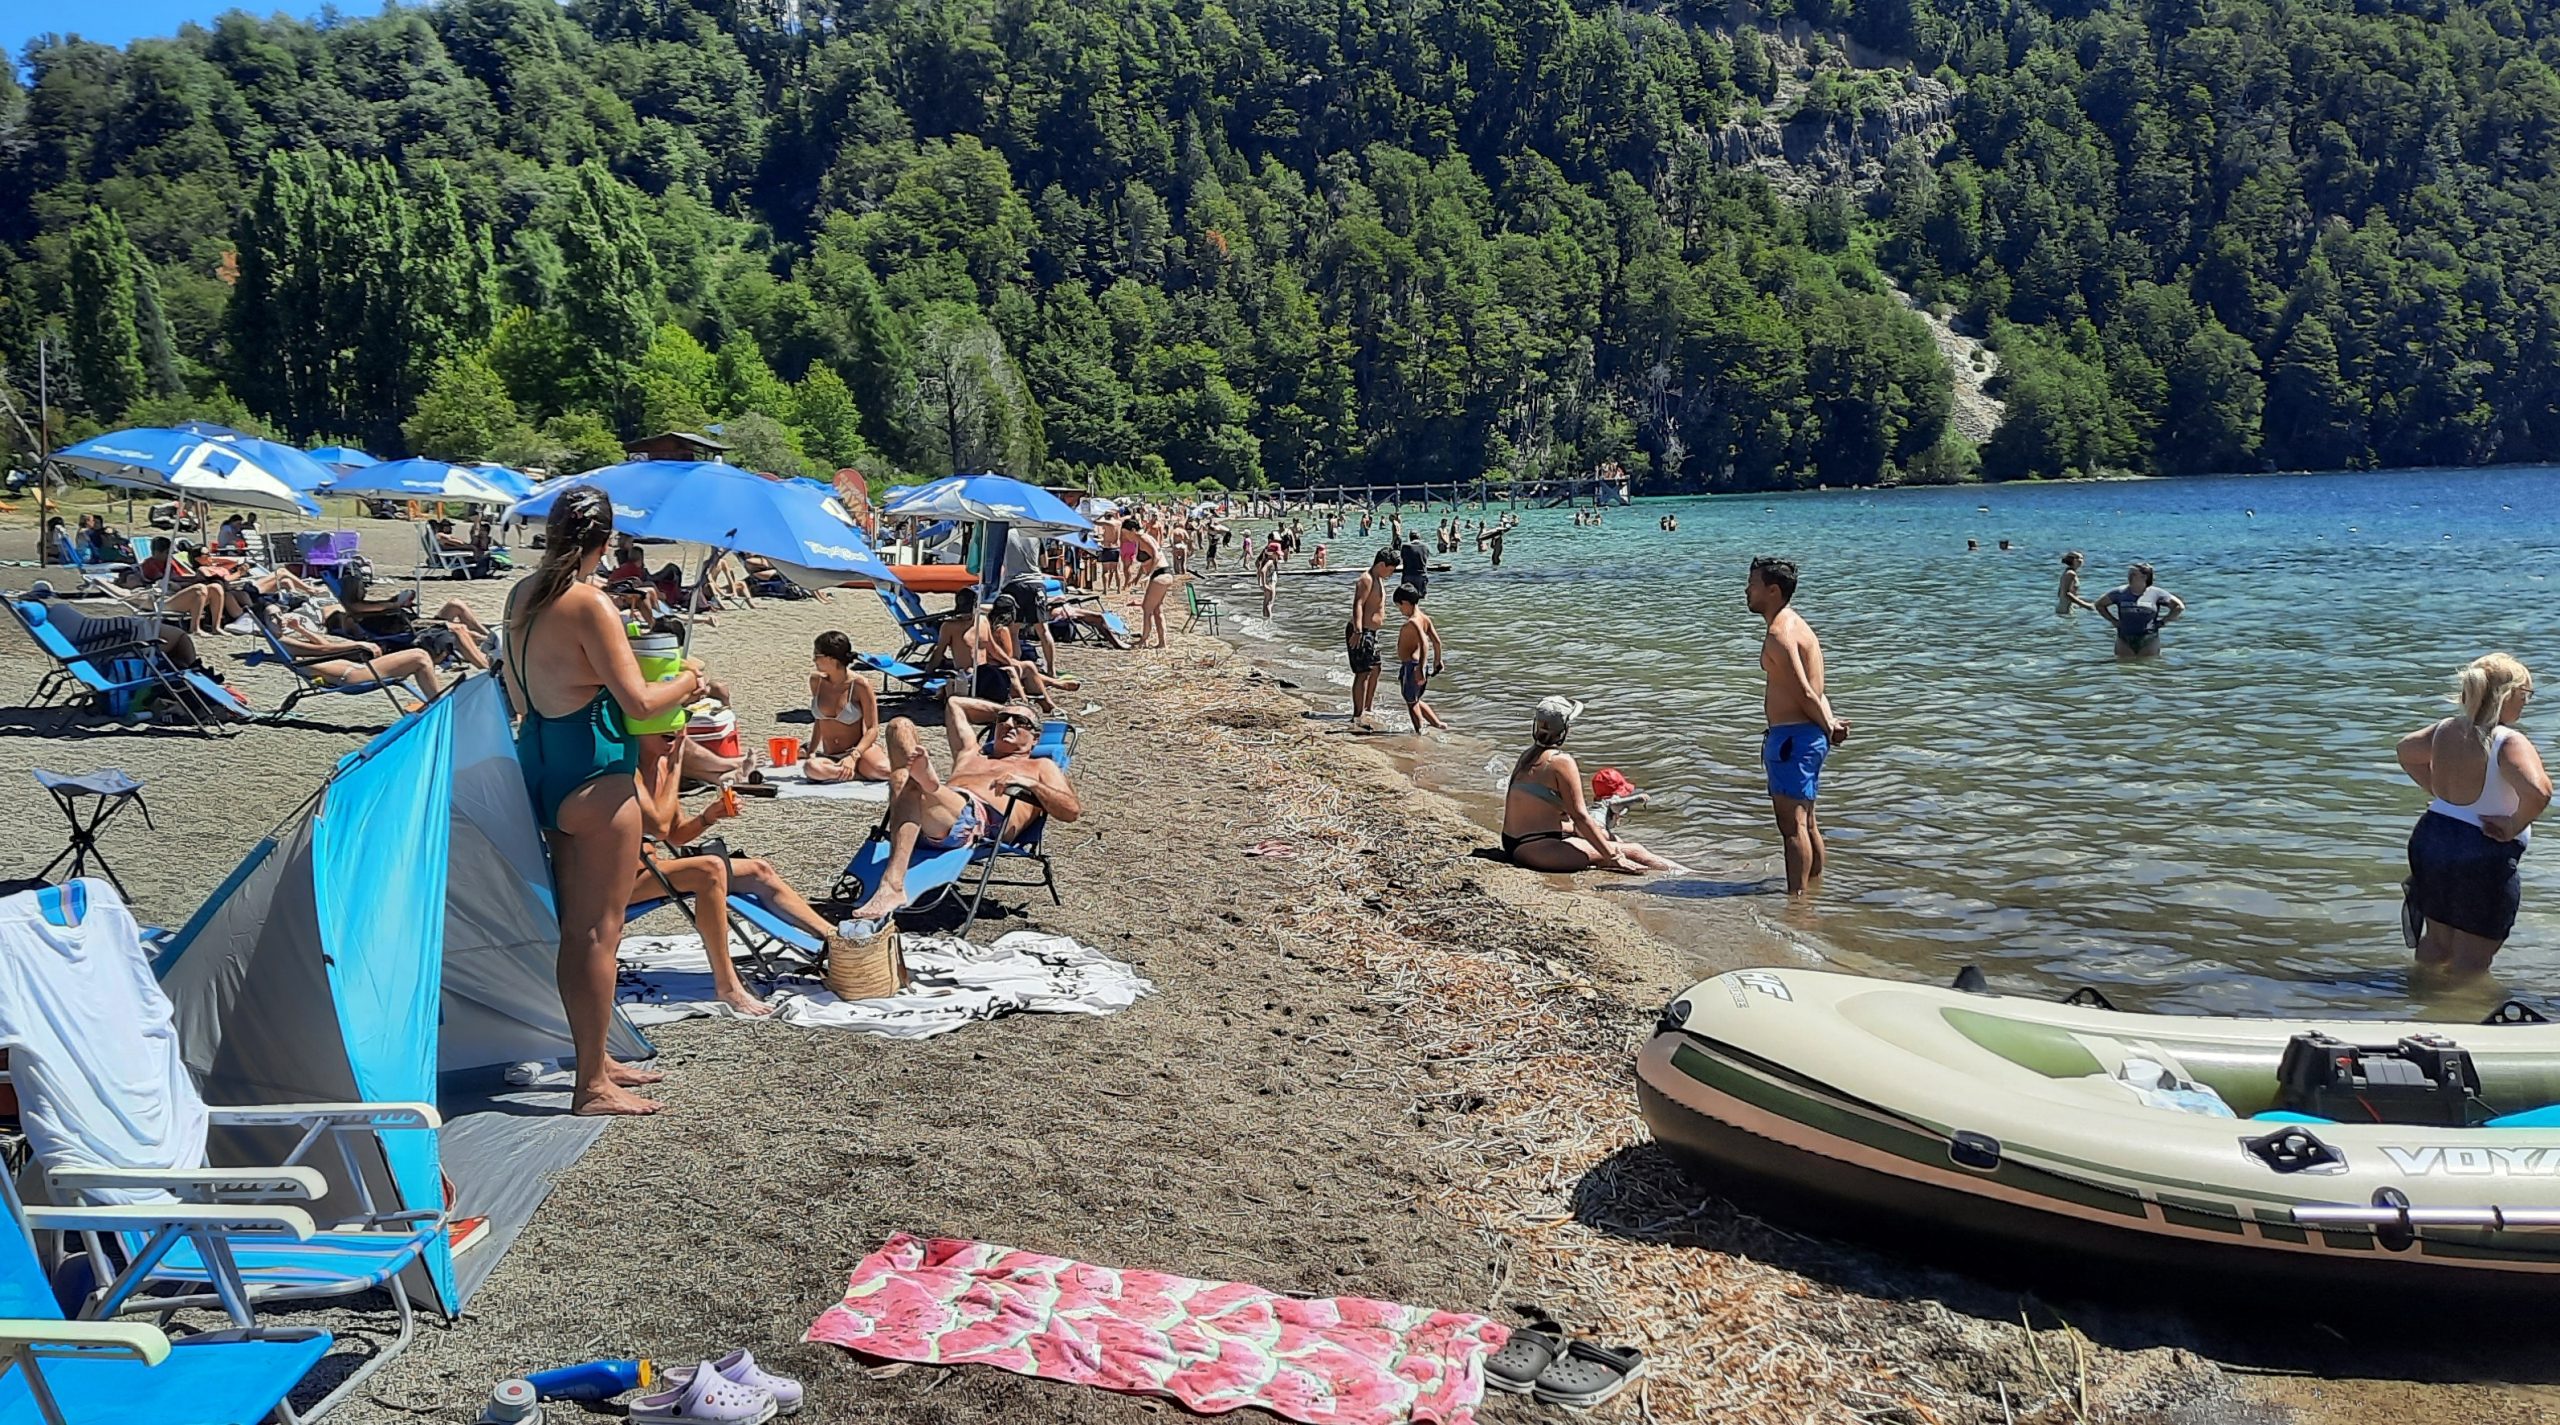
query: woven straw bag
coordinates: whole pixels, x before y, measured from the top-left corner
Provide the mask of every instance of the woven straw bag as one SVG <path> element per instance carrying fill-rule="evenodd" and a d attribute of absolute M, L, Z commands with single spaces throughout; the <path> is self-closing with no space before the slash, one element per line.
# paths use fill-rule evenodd
<path fill-rule="evenodd" d="M 882 999 L 895 994 L 907 986 L 911 978 L 903 958 L 900 934 L 893 926 L 885 926 L 869 939 L 859 940 L 843 937 L 831 937 L 823 976 L 828 989 L 842 1000 Z"/>

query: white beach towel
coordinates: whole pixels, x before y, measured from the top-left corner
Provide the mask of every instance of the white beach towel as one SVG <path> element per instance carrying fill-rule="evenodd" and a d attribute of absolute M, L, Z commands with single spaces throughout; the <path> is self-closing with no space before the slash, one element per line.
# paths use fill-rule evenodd
<path fill-rule="evenodd" d="M 1155 990 L 1132 966 L 1067 937 L 1015 930 L 986 946 L 945 936 L 909 936 L 903 952 L 915 982 L 898 995 L 868 1000 L 841 1001 L 815 979 L 788 978 L 771 997 L 775 1020 L 796 1025 L 854 1029 L 901 1039 L 924 1039 L 948 1032 L 973 1021 L 1015 1012 L 1111 1014 Z M 687 1018 L 733 1015 L 711 992 L 708 960 L 698 936 L 626 937 L 620 946 L 622 1011 L 633 1024 L 644 1027 Z"/>
<path fill-rule="evenodd" d="M 880 803 L 885 804 L 889 798 L 888 783 L 855 781 L 828 783 L 819 783 L 807 781 L 799 764 L 789 767 L 769 767 L 762 770 L 765 781 L 776 787 L 776 799 L 823 799 Z"/>

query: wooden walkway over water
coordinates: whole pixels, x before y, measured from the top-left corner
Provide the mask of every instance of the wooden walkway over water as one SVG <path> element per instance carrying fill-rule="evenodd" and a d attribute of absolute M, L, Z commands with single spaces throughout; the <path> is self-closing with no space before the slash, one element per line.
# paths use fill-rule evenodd
<path fill-rule="evenodd" d="M 1288 505 L 1326 505 L 1367 508 L 1397 505 L 1457 508 L 1497 506 L 1546 508 L 1588 504 L 1597 507 L 1628 503 L 1629 491 L 1626 476 L 1592 476 L 1514 480 L 1481 477 L 1473 480 L 1393 482 L 1271 491 L 1269 495 Z"/>

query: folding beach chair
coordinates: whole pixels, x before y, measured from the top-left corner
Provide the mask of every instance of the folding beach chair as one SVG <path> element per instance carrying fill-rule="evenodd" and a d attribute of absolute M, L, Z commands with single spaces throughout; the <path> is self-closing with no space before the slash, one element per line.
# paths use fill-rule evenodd
<path fill-rule="evenodd" d="M 301 1209 L 163 1205 L 94 1208 L 22 1207 L 0 1175 L 12 1220 L 0 1225 L 0 1371 L 0 1425 L 247 1425 L 272 1417 L 295 1420 L 284 1400 L 334 1345 L 328 1332 L 306 1327 L 211 1331 L 172 1340 L 161 1328 L 141 1323 L 65 1319 L 29 1236 L 32 1230 L 80 1235 L 178 1227 L 231 1241 L 304 1241 L 314 1229 Z"/>
<path fill-rule="evenodd" d="M 919 596 L 905 585 L 874 583 L 874 588 L 907 641 L 898 654 L 901 659 L 911 658 L 919 649 L 931 647 L 938 639 L 942 620 L 925 609 Z"/>
<path fill-rule="evenodd" d="M 95 1283 L 80 1314 L 90 1320 L 195 1309 L 222 1310 L 240 1330 L 256 1330 L 255 1308 L 267 1302 L 336 1300 L 385 1289 L 397 1309 L 398 1335 L 359 1365 L 307 1414 L 314 1421 L 410 1344 L 416 1325 L 410 1298 L 398 1279 L 445 1230 L 448 1211 L 378 1208 L 373 1183 L 388 1180 L 378 1135 L 441 1128 L 436 1108 L 425 1103 L 326 1103 L 207 1108 L 184 1073 L 166 1081 L 166 1094 L 112 1048 L 51 1035 L 33 1041 L 16 1027 L 42 1018 L 44 1006 L 0 1002 L 0 1017 L 10 1025 L 10 1080 L 55 1141 L 29 1134 L 49 1197 L 80 1208 L 106 1208 L 109 1199 L 169 1195 L 181 1203 L 247 1215 L 245 1204 L 266 1204 L 273 1217 L 243 1216 L 251 1236 L 238 1235 L 221 1221 L 108 1217 L 74 1228 Z M 194 1122 L 199 1117 L 212 1129 L 263 1130 L 293 1143 L 274 1166 L 219 1168 L 204 1162 L 203 1144 L 174 1139 L 155 1148 L 161 1156 L 195 1158 L 149 1169 L 114 1165 L 135 1156 L 129 1124 Z M 26 893 L 36 913 L 61 926 L 111 916 L 128 925 L 131 917 L 105 882 L 83 880 Z M 167 999 L 145 1000 L 137 1033 L 146 1040 L 178 1034 Z M 145 956 L 141 942 L 92 933 L 86 943 L 107 974 L 103 956 Z M 310 1209 L 273 1206 L 279 1199 L 318 1203 L 324 1199 L 347 1204 L 325 1228 L 314 1228 Z M 325 1177 L 305 1160 L 334 1156 L 335 1177 Z"/>
<path fill-rule="evenodd" d="M 53 626 L 43 601 L 0 597 L 17 623 L 54 665 L 37 683 L 35 707 L 45 707 L 61 696 L 71 708 L 87 707 L 100 717 L 119 719 L 130 717 L 147 695 L 180 710 L 199 731 L 218 736 L 226 729 L 202 715 L 196 702 L 246 721 L 252 712 L 233 692 L 196 670 L 175 668 L 157 643 L 138 641 L 86 652 L 76 649 L 61 629 Z"/>
<path fill-rule="evenodd" d="M 916 692 L 926 696 L 937 696 L 951 683 L 951 674 L 929 672 L 900 658 L 878 653 L 856 653 L 855 662 L 864 668 L 881 674 L 884 680 L 882 692 L 887 692 L 886 681 L 893 679 L 907 685 Z"/>
<path fill-rule="evenodd" d="M 361 536 L 354 531 L 337 531 L 313 537 L 303 548 L 302 561 L 307 575 L 321 579 L 342 602 L 346 597 L 345 578 L 350 572 L 370 576 L 370 564 L 361 553 Z"/>
<path fill-rule="evenodd" d="M 1198 591 L 1196 584 L 1185 583 L 1185 591 L 1189 606 L 1190 618 L 1186 625 L 1186 633 L 1205 619 L 1212 637 L 1219 634 L 1222 615 L 1221 607 L 1215 599 L 1202 596 Z"/>
<path fill-rule="evenodd" d="M 270 720 L 283 718 L 305 697 L 323 694 L 362 695 L 379 691 L 392 707 L 395 717 L 406 715 L 411 709 L 402 703 L 396 689 L 406 691 L 421 704 L 430 700 L 427 695 L 404 678 L 352 678 L 336 683 L 325 682 L 313 669 L 321 662 L 356 660 L 336 659 L 306 659 L 292 653 L 269 620 L 266 602 L 260 599 L 248 613 L 267 646 L 264 652 L 254 650 L 244 656 L 250 664 L 275 663 L 296 674 L 301 682 L 269 716 Z"/>
<path fill-rule="evenodd" d="M 469 551 L 449 551 L 440 546 L 431 522 L 419 521 L 416 525 L 421 545 L 420 559 L 413 572 L 413 577 L 421 587 L 426 576 L 431 573 L 464 578 L 473 577 L 481 557 Z"/>
<path fill-rule="evenodd" d="M 777 946 L 786 946 L 813 961 L 824 954 L 823 940 L 788 921 L 758 901 L 733 887 L 725 899 L 732 930 L 732 947 L 745 946 L 751 970 L 761 979 L 772 980 L 783 972 L 773 957 Z M 699 931 L 700 921 L 694 896 L 678 891 L 657 860 L 647 855 L 644 847 L 642 865 L 660 885 L 662 896 L 630 905 L 625 912 L 625 925 L 672 905 Z M 654 836 L 643 840 L 663 846 Z"/>
<path fill-rule="evenodd" d="M 1020 837 L 912 857 L 906 877 L 909 900 L 905 910 L 928 910 L 952 897 L 966 897 L 966 912 L 956 933 L 965 937 L 978 916 L 989 888 L 1045 888 L 1055 904 L 1062 903 L 1055 883 L 1054 866 L 1042 846 L 1047 817 L 1035 818 Z M 830 897 L 858 904 L 875 892 L 889 862 L 891 847 L 884 827 L 876 829 L 838 879 Z M 1056 763 L 1062 772 L 1071 771 L 1074 729 L 1062 719 L 1048 721 L 1032 754 Z M 1029 862 L 1039 867 L 1038 878 L 998 876 L 997 869 L 1006 861 Z M 999 817 L 1008 824 L 1020 797 L 1008 798 Z"/>

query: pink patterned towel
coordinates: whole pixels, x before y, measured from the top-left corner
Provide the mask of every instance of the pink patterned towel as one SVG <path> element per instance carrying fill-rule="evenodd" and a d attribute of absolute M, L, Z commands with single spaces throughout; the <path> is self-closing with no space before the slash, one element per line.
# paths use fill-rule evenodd
<path fill-rule="evenodd" d="M 940 1365 L 983 1364 L 1047 1379 L 1173 1398 L 1194 1411 L 1214 1414 L 1252 1405 L 1312 1425 L 1469 1425 L 1484 1389 L 1483 1361 L 1507 1340 L 1508 1328 L 1476 1315 L 1433 1311 L 1365 1298 L 1298 1299 L 1248 1285 L 1105 1267 L 968 1240 L 918 1238 L 899 1232 L 855 1268 L 843 1301 L 818 1317 L 803 1339 L 835 1343 L 873 1356 Z"/>

